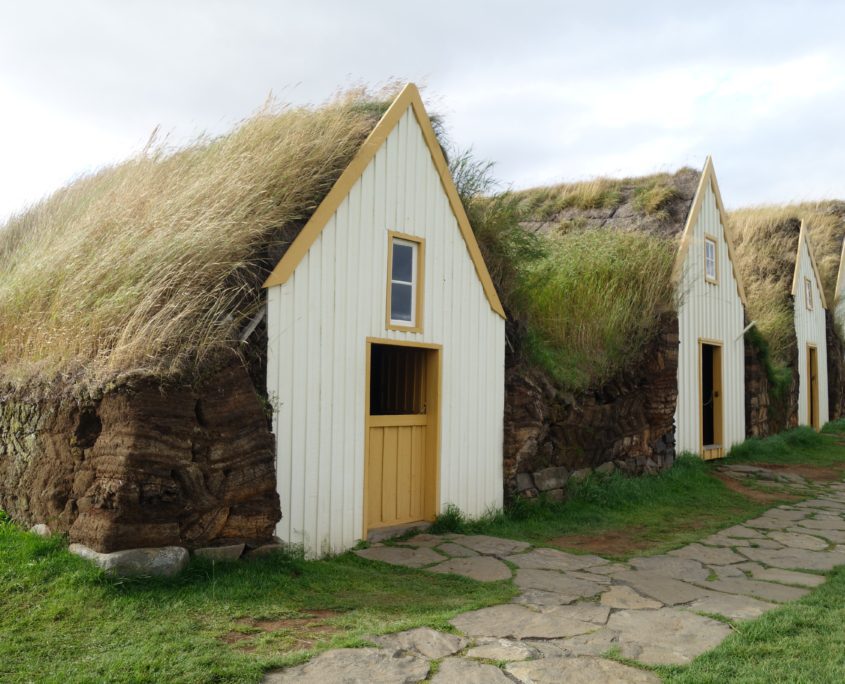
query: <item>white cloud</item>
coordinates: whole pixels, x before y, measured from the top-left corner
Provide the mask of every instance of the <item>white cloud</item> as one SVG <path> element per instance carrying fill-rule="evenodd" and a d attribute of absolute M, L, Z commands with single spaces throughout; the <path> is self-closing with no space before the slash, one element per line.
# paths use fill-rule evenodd
<path fill-rule="evenodd" d="M 841 39 L 845 5 L 821 0 L 801 4 L 756 0 L 745 3 L 713 0 L 706 7 L 653 0 L 631 3 L 600 0 L 584 5 L 537 0 L 517 4 L 501 0 L 456 3 L 434 0 L 423 6 L 377 0 L 282 3 L 260 0 L 235 3 L 218 0 L 149 1 L 144 3 L 114 3 L 104 0 L 52 1 L 0 4 L 0 220 L 74 176 L 123 157 L 140 146 L 158 123 L 178 141 L 204 130 L 220 132 L 258 107 L 269 91 L 295 102 L 324 100 L 338 87 L 359 82 L 380 83 L 396 76 L 425 82 L 437 109 L 445 114 L 455 142 L 497 162 L 502 180 L 519 186 L 606 174 L 636 174 L 702 163 L 705 155 L 713 152 L 726 201 L 738 204 L 802 196 L 845 195 L 845 138 L 837 112 L 845 111 L 845 46 Z"/>

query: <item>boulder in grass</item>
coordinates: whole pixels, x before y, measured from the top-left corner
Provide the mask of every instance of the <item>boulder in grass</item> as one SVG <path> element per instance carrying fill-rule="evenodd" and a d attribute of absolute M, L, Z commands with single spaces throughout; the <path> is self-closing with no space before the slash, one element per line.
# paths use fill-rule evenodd
<path fill-rule="evenodd" d="M 179 574 L 187 565 L 189 561 L 189 551 L 185 548 L 176 546 L 130 549 L 106 553 L 101 553 L 81 544 L 72 544 L 68 547 L 70 552 L 92 562 L 109 574 L 122 577 L 139 576 L 171 577 Z"/>
<path fill-rule="evenodd" d="M 52 532 L 49 526 L 43 523 L 33 525 L 30 529 L 29 532 L 37 535 L 43 537 L 47 537 L 51 536 Z"/>

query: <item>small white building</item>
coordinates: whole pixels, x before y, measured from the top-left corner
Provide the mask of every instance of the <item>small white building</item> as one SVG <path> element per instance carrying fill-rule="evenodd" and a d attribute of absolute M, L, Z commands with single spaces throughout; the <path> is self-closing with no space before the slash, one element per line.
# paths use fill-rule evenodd
<path fill-rule="evenodd" d="M 732 446 L 745 440 L 745 353 L 744 349 L 745 309 L 745 293 L 734 259 L 734 248 L 712 161 L 708 156 L 685 226 L 675 266 L 679 303 L 678 316 L 679 322 L 678 395 L 675 417 L 676 433 L 676 451 L 696 453 L 706 459 L 723 457 Z"/>
<path fill-rule="evenodd" d="M 282 258 L 265 285 L 268 289 L 268 393 L 275 405 L 274 430 L 277 446 L 277 484 L 283 515 L 276 532 L 283 541 L 304 545 L 309 556 L 343 551 L 375 530 L 431 520 L 450 503 L 471 516 L 502 506 L 502 468 L 505 343 L 504 312 L 482 258 L 441 149 L 416 87 L 409 83 L 399 95 Z"/>
<path fill-rule="evenodd" d="M 797 343 L 799 384 L 798 409 L 798 423 L 819 429 L 829 420 L 828 393 L 826 315 L 827 303 L 806 226 L 802 221 L 800 231 L 792 285 L 795 330 Z"/>

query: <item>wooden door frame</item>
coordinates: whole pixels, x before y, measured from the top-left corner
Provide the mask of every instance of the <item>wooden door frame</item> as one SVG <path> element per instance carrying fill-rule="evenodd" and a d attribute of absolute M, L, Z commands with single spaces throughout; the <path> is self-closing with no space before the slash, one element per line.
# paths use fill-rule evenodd
<path fill-rule="evenodd" d="M 370 421 L 370 392 L 372 345 L 380 345 L 415 348 L 430 352 L 435 360 L 432 364 L 426 359 L 426 411 L 428 418 L 426 441 L 426 484 L 423 506 L 424 520 L 433 520 L 439 512 L 440 482 L 441 413 L 442 409 L 442 345 L 422 342 L 367 337 L 365 348 L 366 361 L 364 426 L 364 468 L 362 514 L 362 539 L 366 540 L 369 530 L 367 517 L 368 497 L 368 472 Z"/>
<path fill-rule="evenodd" d="M 818 431 L 820 428 L 820 391 L 819 372 L 818 345 L 811 343 L 806 343 L 807 369 L 807 399 L 808 421 L 809 426 Z M 814 391 L 812 381 L 813 373 L 811 349 L 814 353 L 816 370 L 816 382 Z M 815 411 L 810 410 L 815 406 Z"/>
<path fill-rule="evenodd" d="M 698 386 L 699 420 L 699 453 L 703 459 L 713 459 L 723 457 L 725 453 L 724 422 L 724 413 L 725 409 L 724 402 L 724 343 L 720 340 L 704 338 L 698 338 L 698 373 L 699 381 Z M 719 410 L 718 415 L 714 410 L 714 436 L 718 434 L 721 440 L 718 449 L 707 450 L 716 454 L 708 457 L 705 452 L 703 434 L 704 403 L 703 398 L 703 345 L 719 348 L 719 370 L 718 384 L 720 395 Z"/>

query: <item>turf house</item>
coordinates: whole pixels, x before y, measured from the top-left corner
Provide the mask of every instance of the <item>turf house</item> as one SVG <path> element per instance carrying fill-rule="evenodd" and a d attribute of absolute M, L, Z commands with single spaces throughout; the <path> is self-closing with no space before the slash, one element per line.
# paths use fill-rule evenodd
<path fill-rule="evenodd" d="M 733 243 L 712 162 L 708 157 L 702 173 L 691 169 L 642 178 L 608 179 L 521 191 L 515 194 L 522 227 L 531 244 L 505 302 L 512 318 L 506 396 L 506 477 L 508 492 L 531 496 L 546 490 L 556 497 L 563 482 L 596 468 L 605 473 L 617 467 L 633 473 L 670 466 L 676 453 L 687 452 L 714 459 L 745 438 L 745 318 L 743 281 L 735 266 Z"/>
<path fill-rule="evenodd" d="M 504 313 L 436 137 L 416 89 L 409 85 L 397 98 L 268 278 L 268 392 L 278 401 L 279 411 L 274 414 L 278 462 L 278 485 L 284 514 L 278 528 L 280 538 L 325 553 L 348 548 L 370 532 L 430 520 L 449 503 L 473 517 L 502 504 L 502 419 L 504 396 Z M 299 312 L 322 311 L 319 317 Z"/>
<path fill-rule="evenodd" d="M 174 149 L 153 140 L 142 153 L 125 162 L 77 180 L 0 227 L 0 507 L 23 524 L 42 523 L 101 553 L 136 547 L 262 545 L 278 534 L 316 553 L 345 548 L 376 527 L 430 519 L 448 501 L 473 514 L 500 503 L 505 319 L 418 91 L 411 85 L 383 97 L 353 91 L 319 108 L 267 107 L 228 134 Z"/>
<path fill-rule="evenodd" d="M 845 224 L 845 207 L 836 201 L 782 206 L 749 208 L 732 212 L 730 222 L 737 240 L 737 260 L 747 286 L 749 317 L 756 322 L 751 341 L 762 350 L 766 367 L 749 375 L 749 398 L 767 408 L 764 412 L 750 406 L 755 426 L 753 434 L 764 435 L 800 425 L 808 425 L 817 429 L 826 422 L 843 414 L 843 368 L 842 321 L 835 311 Z"/>

